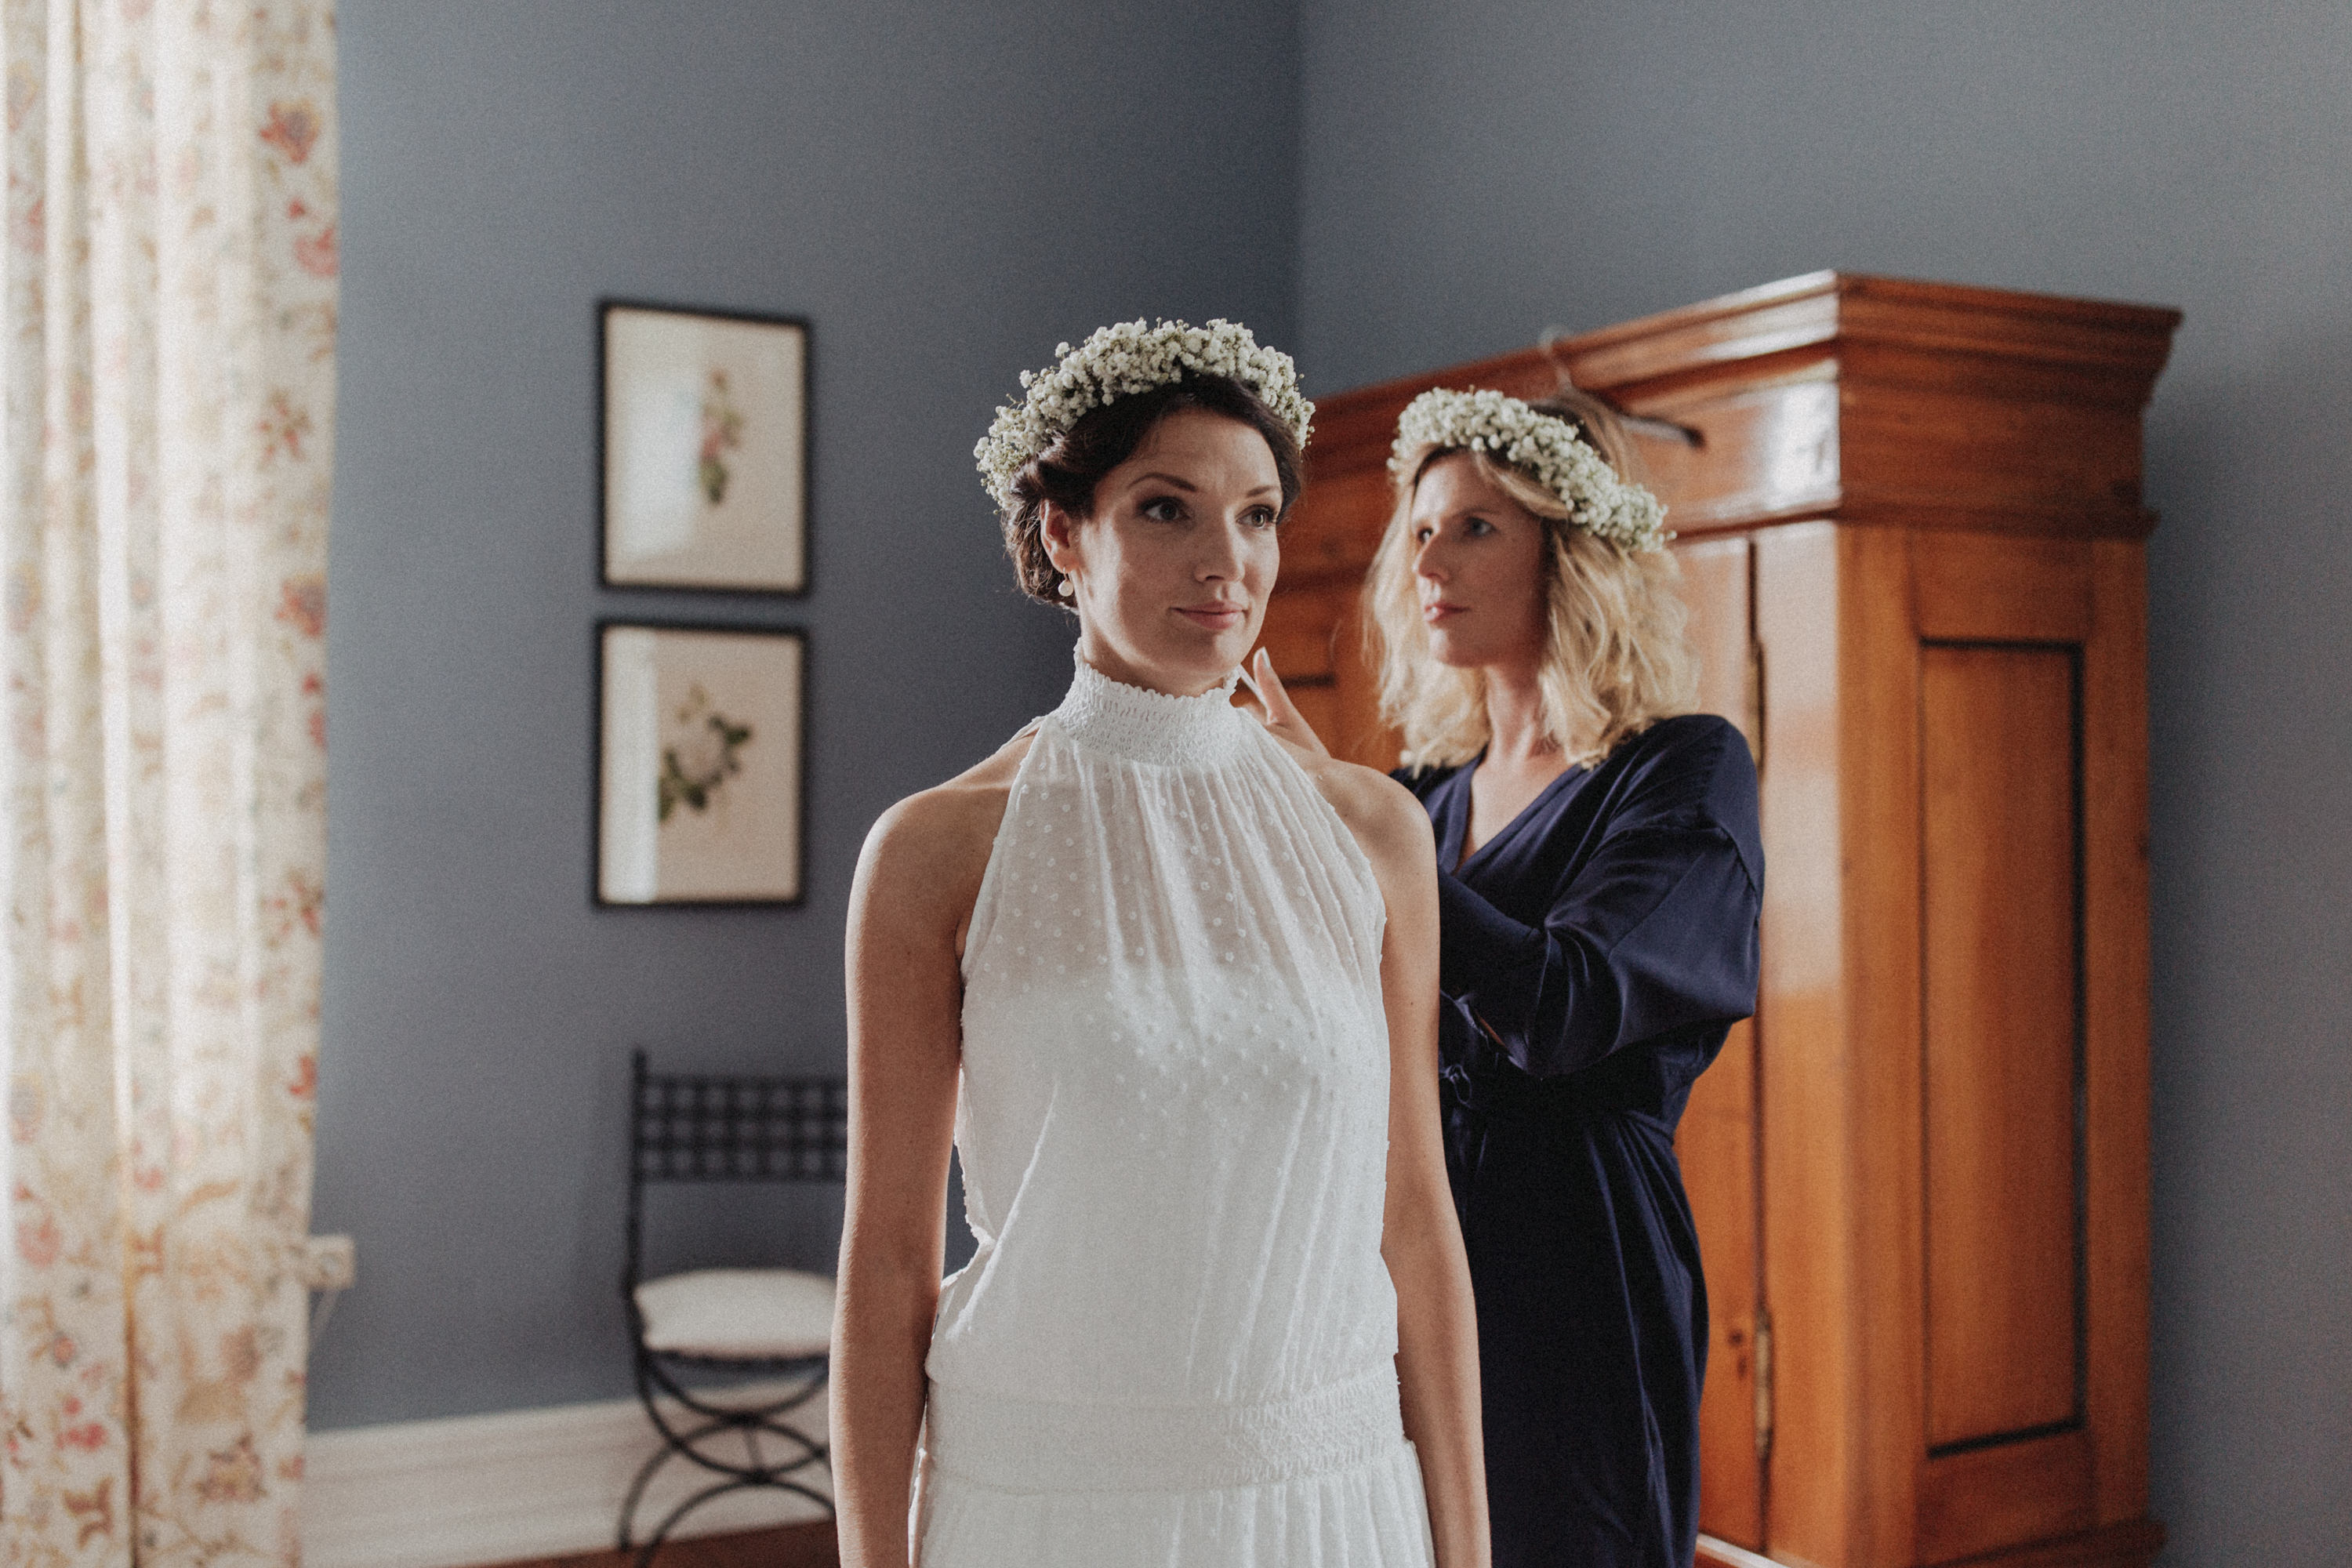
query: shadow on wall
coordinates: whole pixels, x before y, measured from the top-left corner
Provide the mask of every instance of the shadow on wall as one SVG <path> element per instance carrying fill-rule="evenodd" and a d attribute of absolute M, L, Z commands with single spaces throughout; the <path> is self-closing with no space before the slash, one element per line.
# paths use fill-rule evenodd
<path fill-rule="evenodd" d="M 2343 1256 L 2352 1188 L 2352 1083 L 2340 1068 L 2352 1016 L 2339 955 L 2352 952 L 2352 836 L 2339 816 L 2352 746 L 2352 541 L 2345 500 L 2352 490 L 2352 332 L 2336 331 L 2255 357 L 2249 372 L 2186 377 L 2163 386 L 2148 422 L 2150 500 L 2164 515 L 2151 543 L 2151 870 L 2154 937 L 2154 1480 L 2157 1498 L 2214 1495 L 2236 1484 L 2221 1456 L 2262 1451 L 2282 1429 L 2306 1432 L 2314 1451 L 2352 1452 L 2352 1340 L 2326 1258 Z M 2277 1563 L 2313 1561 L 2309 1521 L 2345 1517 L 2340 1475 L 2301 1467 L 2267 1472 L 2277 1491 L 2230 1526 L 2235 1545 Z M 2176 1527 L 2175 1552 L 2185 1562 L 2214 1561 L 2194 1519 Z M 2283 1323 L 2304 1324 L 2300 1343 L 2279 1340 Z"/>

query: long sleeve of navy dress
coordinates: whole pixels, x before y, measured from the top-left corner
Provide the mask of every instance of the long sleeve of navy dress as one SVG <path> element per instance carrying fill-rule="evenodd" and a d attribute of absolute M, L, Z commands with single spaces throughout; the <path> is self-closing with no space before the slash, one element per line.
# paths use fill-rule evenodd
<path fill-rule="evenodd" d="M 1694 1081 L 1755 1002 L 1762 865 L 1754 769 L 1743 737 L 1720 718 L 1690 716 L 1664 721 L 1622 743 L 1597 766 L 1567 771 L 1495 837 L 1465 859 L 1472 766 L 1403 774 L 1433 819 L 1441 869 L 1441 1035 L 1449 1162 L 1476 1297 L 1485 1406 L 1485 1440 L 1496 1568 L 1685 1568 L 1694 1559 L 1697 1499 L 1697 1413 L 1707 1334 L 1704 1276 L 1672 1138 Z"/>

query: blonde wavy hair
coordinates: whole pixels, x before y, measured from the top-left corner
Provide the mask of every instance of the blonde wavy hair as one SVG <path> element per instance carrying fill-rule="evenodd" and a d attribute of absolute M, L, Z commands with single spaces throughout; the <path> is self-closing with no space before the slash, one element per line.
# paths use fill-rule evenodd
<path fill-rule="evenodd" d="M 1364 588 L 1366 646 L 1378 668 L 1381 716 L 1402 732 L 1404 765 L 1416 769 L 1454 766 L 1475 760 L 1491 739 L 1483 672 L 1444 666 L 1432 658 L 1414 576 L 1411 514 L 1416 484 L 1433 461 L 1459 453 L 1484 479 L 1544 522 L 1547 574 L 1545 656 L 1538 677 L 1546 731 L 1572 765 L 1595 763 L 1622 741 L 1662 719 L 1696 710 L 1698 672 L 1685 634 L 1686 611 L 1677 591 L 1680 569 L 1671 550 L 1627 551 L 1573 524 L 1560 497 L 1486 452 L 1433 445 L 1406 456 L 1393 511 Z M 1631 444 L 1613 411 L 1590 396 L 1565 386 L 1554 397 L 1531 404 L 1537 410 L 1565 419 L 1622 477 L 1638 483 Z"/>

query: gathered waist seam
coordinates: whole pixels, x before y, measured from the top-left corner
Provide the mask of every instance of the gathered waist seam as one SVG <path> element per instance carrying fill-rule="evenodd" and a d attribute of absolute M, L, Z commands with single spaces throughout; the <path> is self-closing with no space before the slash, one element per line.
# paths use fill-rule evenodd
<path fill-rule="evenodd" d="M 1296 1395 L 1257 1402 L 1173 1406 L 1055 1404 L 930 1384 L 925 1444 L 931 1464 L 951 1478 L 1010 1492 L 1118 1492 L 1223 1489 L 1344 1471 L 1391 1454 L 1404 1441 L 1394 1369 L 1387 1367 Z"/>

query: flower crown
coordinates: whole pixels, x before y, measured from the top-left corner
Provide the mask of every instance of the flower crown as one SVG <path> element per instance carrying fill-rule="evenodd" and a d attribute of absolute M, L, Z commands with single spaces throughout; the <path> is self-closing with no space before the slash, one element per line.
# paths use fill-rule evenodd
<path fill-rule="evenodd" d="M 1056 346 L 1057 363 L 1043 372 L 1024 372 L 1019 380 L 1026 394 L 1021 404 L 1001 405 L 988 434 L 973 451 L 990 494 L 1009 518 L 1021 505 L 1013 489 L 1020 473 L 1086 415 L 1119 398 L 1178 382 L 1190 373 L 1223 376 L 1248 389 L 1294 432 L 1302 449 L 1308 439 L 1314 405 L 1300 395 L 1296 367 L 1287 354 L 1259 345 L 1247 327 L 1218 319 L 1201 328 L 1166 320 L 1150 328 L 1141 319 L 1100 328 L 1075 350 L 1066 342 Z"/>
<path fill-rule="evenodd" d="M 1493 390 L 1458 391 L 1433 388 L 1415 398 L 1402 415 L 1388 467 L 1399 485 L 1410 484 L 1415 477 L 1407 467 L 1416 454 L 1432 448 L 1481 451 L 1526 473 L 1566 505 L 1574 524 L 1628 551 L 1655 551 L 1674 537 L 1663 528 L 1664 507 L 1648 489 L 1623 480 L 1565 419 L 1538 411 L 1521 400 Z"/>

